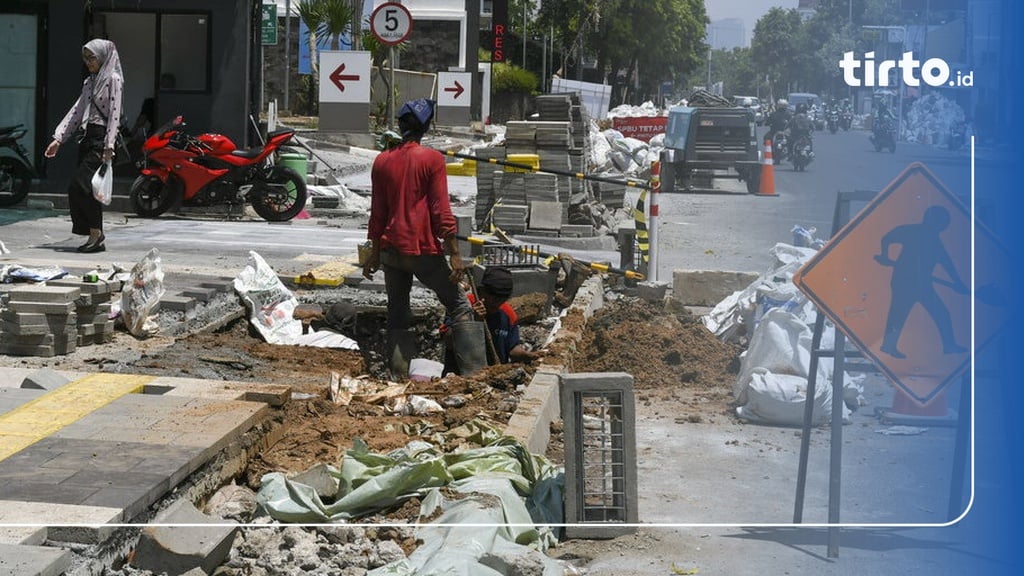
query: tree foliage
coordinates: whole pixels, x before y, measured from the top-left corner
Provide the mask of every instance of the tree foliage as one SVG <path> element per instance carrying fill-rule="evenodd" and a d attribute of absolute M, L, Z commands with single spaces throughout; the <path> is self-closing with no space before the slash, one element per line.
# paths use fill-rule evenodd
<path fill-rule="evenodd" d="M 607 82 L 613 86 L 613 104 L 625 101 L 635 101 L 656 94 L 662 82 L 677 82 L 696 68 L 705 49 L 707 19 L 703 0 L 545 0 L 538 15 L 539 29 L 553 29 L 562 49 L 562 76 L 596 82 Z M 597 65 L 592 70 L 582 67 L 584 57 Z"/>

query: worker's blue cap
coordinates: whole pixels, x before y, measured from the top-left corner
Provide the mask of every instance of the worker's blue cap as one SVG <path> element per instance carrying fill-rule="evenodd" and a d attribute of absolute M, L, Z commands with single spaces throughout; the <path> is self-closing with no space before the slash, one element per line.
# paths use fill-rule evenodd
<path fill-rule="evenodd" d="M 412 114 L 425 129 L 432 119 L 435 111 L 436 101 L 424 98 L 414 99 L 403 104 L 396 117 L 400 118 L 408 114 Z"/>

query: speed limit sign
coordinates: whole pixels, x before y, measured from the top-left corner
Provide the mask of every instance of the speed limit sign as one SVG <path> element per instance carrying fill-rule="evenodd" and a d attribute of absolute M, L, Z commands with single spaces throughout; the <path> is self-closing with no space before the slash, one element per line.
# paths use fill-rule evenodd
<path fill-rule="evenodd" d="M 399 44 L 405 40 L 411 32 L 412 24 L 412 16 L 406 7 L 401 4 L 393 2 L 388 2 L 381 5 L 373 11 L 370 21 L 371 30 L 375 37 L 382 43 L 389 46 Z"/>

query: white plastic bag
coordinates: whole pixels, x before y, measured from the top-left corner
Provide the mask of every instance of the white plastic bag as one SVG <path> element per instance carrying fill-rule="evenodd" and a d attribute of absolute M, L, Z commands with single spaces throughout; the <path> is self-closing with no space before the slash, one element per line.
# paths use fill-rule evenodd
<path fill-rule="evenodd" d="M 110 205 L 112 198 L 113 176 L 111 162 L 108 161 L 101 164 L 97 169 L 92 178 L 91 183 L 94 198 L 98 201 L 105 205 Z"/>
<path fill-rule="evenodd" d="M 132 335 L 142 338 L 148 337 L 156 333 L 159 329 L 155 311 L 164 292 L 163 280 L 164 276 L 158 249 L 152 248 L 133 268 L 130 275 L 123 288 L 121 296 L 121 313 L 125 326 Z"/>
<path fill-rule="evenodd" d="M 275 272 L 257 252 L 250 251 L 247 266 L 233 281 L 234 288 L 245 304 L 249 312 L 250 322 L 260 333 L 266 342 L 273 344 L 294 344 L 303 334 L 302 322 L 292 317 L 298 302 L 292 293 L 280 280 Z"/>

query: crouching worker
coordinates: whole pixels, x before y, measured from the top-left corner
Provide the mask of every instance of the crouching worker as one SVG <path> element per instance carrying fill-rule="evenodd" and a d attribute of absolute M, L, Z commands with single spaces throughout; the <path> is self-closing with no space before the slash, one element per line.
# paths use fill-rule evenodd
<path fill-rule="evenodd" d="M 485 321 L 493 349 L 488 342 L 489 356 L 496 354 L 498 359 L 491 358 L 491 364 L 516 362 L 521 363 L 529 363 L 541 357 L 541 353 L 528 350 L 521 340 L 517 314 L 508 301 L 513 291 L 513 275 L 509 269 L 500 267 L 486 267 L 478 291 L 479 299 L 472 294 L 467 295 L 477 317 Z M 446 348 L 445 373 L 458 370 L 451 351 L 449 335 L 450 320 L 446 318 L 441 330 L 445 334 Z"/>

